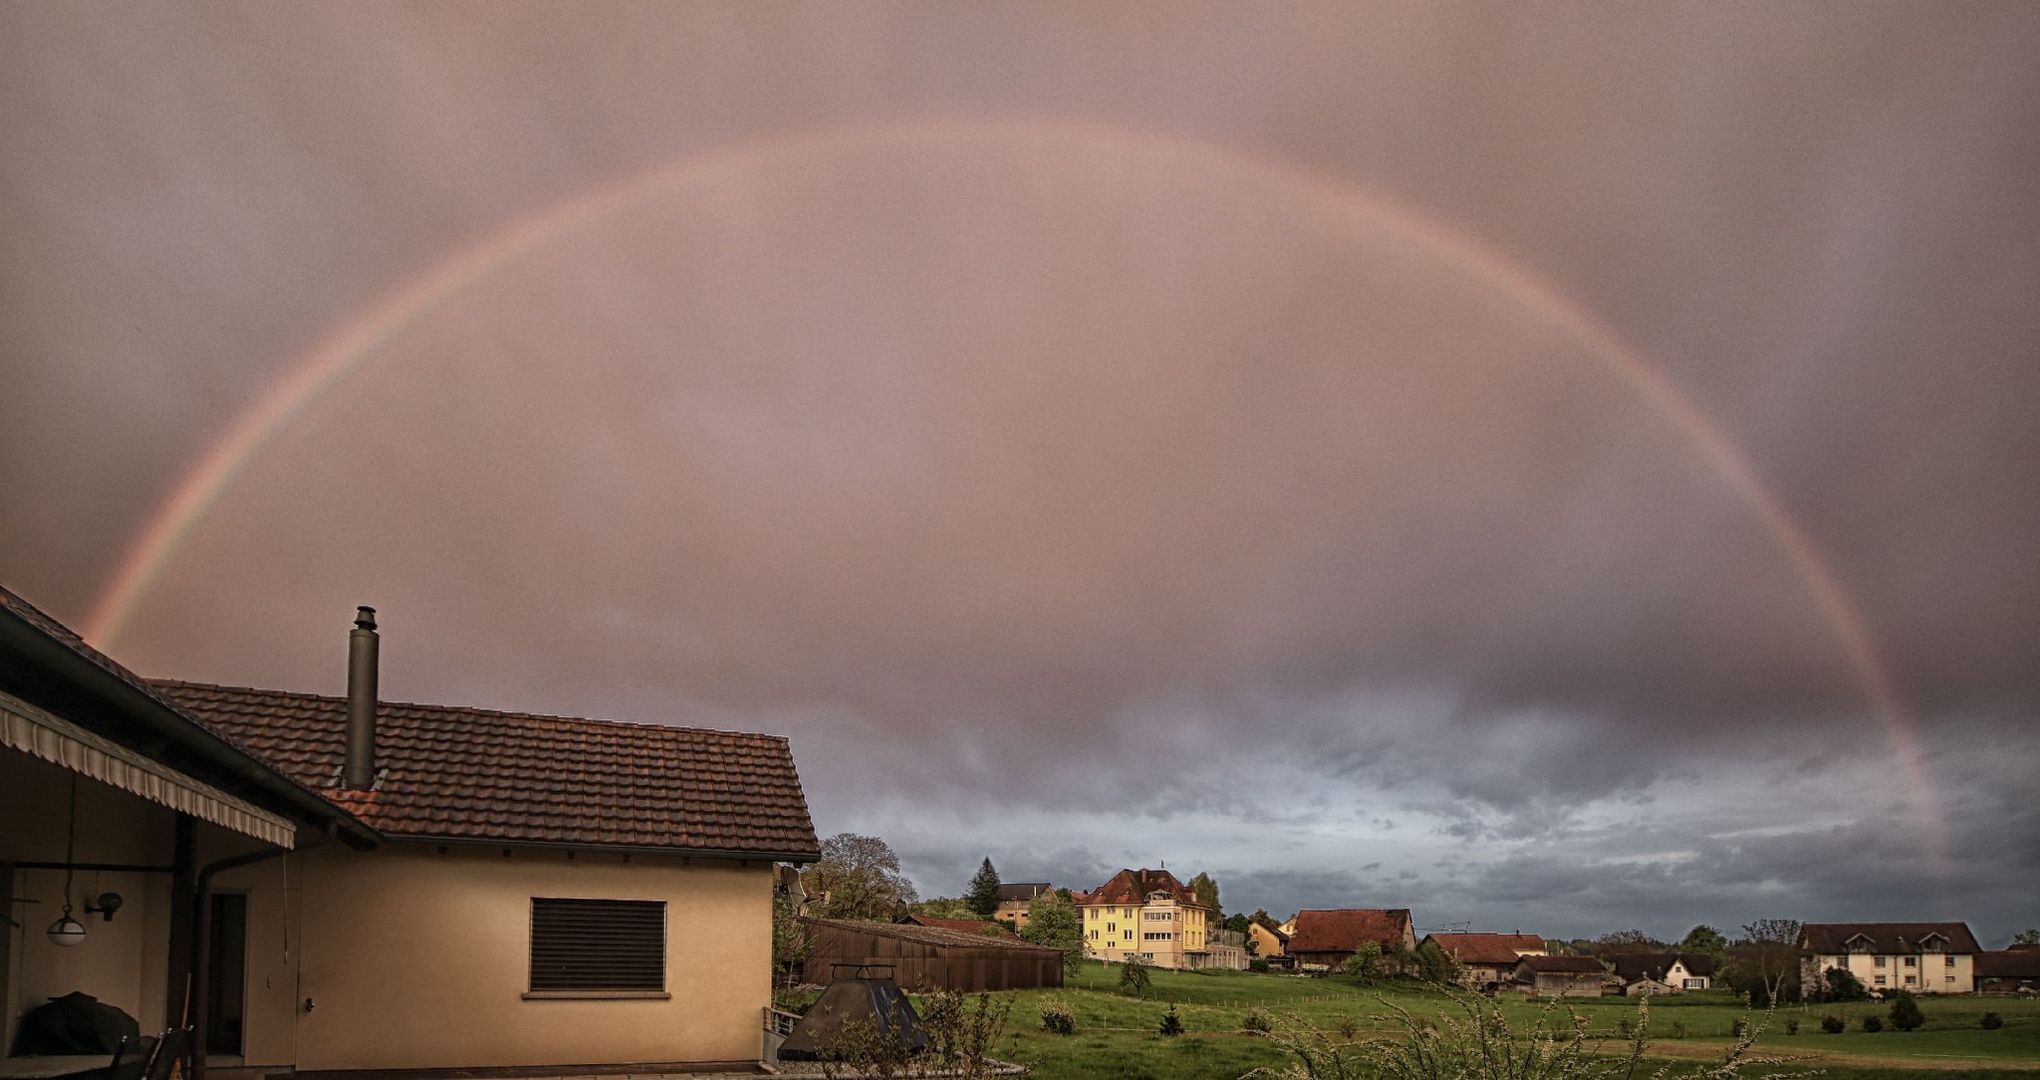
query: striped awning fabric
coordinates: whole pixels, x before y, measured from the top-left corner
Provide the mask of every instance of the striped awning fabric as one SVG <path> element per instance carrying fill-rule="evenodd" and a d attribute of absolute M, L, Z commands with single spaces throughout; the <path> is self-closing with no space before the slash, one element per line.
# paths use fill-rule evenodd
<path fill-rule="evenodd" d="M 262 809 L 183 774 L 4 692 L 0 692 L 0 744 L 153 802 L 244 835 L 288 849 L 294 846 L 296 827 L 289 819 Z"/>

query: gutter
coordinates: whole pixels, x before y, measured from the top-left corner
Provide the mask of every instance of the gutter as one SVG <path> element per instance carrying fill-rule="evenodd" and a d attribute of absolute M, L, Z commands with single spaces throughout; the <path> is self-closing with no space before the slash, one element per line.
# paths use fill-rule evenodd
<path fill-rule="evenodd" d="M 820 861 L 820 854 L 813 852 L 787 852 L 691 848 L 670 846 L 610 845 L 563 842 L 481 838 L 469 836 L 444 836 L 406 834 L 382 837 L 386 842 L 449 845 L 485 848 L 505 848 L 677 856 L 722 860 L 754 861 L 810 864 Z"/>
<path fill-rule="evenodd" d="M 331 823 L 350 847 L 373 847 L 381 837 L 358 818 L 281 773 L 150 692 L 49 635 L 10 611 L 0 622 L 0 643 L 19 651 L 28 665 L 38 665 L 65 679 L 82 693 L 105 701 L 149 731 L 282 804 L 303 821 Z"/>

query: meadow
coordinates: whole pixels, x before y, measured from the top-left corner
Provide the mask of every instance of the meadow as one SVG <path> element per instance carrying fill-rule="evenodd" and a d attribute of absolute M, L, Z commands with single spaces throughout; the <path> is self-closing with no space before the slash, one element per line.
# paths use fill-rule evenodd
<path fill-rule="evenodd" d="M 1444 994 L 1407 984 L 1364 986 L 1342 977 L 1310 978 L 1278 974 L 1155 971 L 1145 999 L 1119 993 L 1119 968 L 1087 962 L 1063 989 L 999 994 L 1012 1008 L 996 1056 L 1028 1065 L 1040 1080 L 1090 1080 L 1094 1078 L 1230 1080 L 1262 1066 L 1280 1068 L 1287 1060 L 1268 1038 L 1242 1030 L 1250 1011 L 1294 1017 L 1346 1043 L 1389 1037 L 1392 1006 L 1431 1018 L 1454 1005 Z M 1860 1018 L 1887 1010 L 1876 1002 L 1779 1008 L 1756 1046 L 1760 1053 L 1800 1059 L 1794 1068 L 1820 1067 L 1834 1080 L 1881 1080 L 1893 1077 L 1986 1075 L 1993 1080 L 2040 1080 L 2040 1001 L 1967 997 L 1920 999 L 1927 1023 L 1913 1032 L 1863 1032 Z M 1732 1025 L 1745 1014 L 1740 1000 L 1723 991 L 1656 998 L 1650 1009 L 1651 1058 L 1664 1061 L 1716 1059 L 1732 1045 Z M 1637 1000 L 1609 997 L 1566 1001 L 1616 1053 L 1626 1048 L 1620 1025 L 1637 1017 Z M 1048 1033 L 1040 1025 L 1042 998 L 1056 997 L 1075 1011 L 1076 1032 L 1067 1036 Z M 1504 1007 L 1519 1032 L 1537 1022 L 1543 1004 L 1505 999 Z M 1174 1004 L 1185 1033 L 1163 1037 L 1157 1027 L 1169 1005 Z M 1848 1030 L 1838 1035 L 1822 1032 L 1819 1019 L 1830 1012 L 1847 1018 Z M 2001 1014 L 2004 1027 L 1986 1031 L 1978 1024 L 1986 1009 Z M 1772 1070 L 1752 1068 L 1744 1075 L 1761 1076 Z"/>

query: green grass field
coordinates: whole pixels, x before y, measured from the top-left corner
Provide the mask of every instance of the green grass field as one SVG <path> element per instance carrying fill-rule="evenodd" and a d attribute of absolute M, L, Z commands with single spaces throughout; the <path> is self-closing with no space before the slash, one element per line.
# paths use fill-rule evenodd
<path fill-rule="evenodd" d="M 1013 1007 L 997 1056 L 1030 1065 L 1041 1080 L 1235 1078 L 1259 1066 L 1281 1066 L 1284 1058 L 1267 1039 L 1240 1030 L 1250 1009 L 1290 1014 L 1334 1035 L 1350 1020 L 1358 1042 L 1384 1037 L 1391 1027 L 1382 1017 L 1393 1003 L 1423 1018 L 1453 1006 L 1443 995 L 1407 986 L 1363 987 L 1341 978 L 1314 979 L 1272 974 L 1155 971 L 1145 1001 L 1117 993 L 1118 967 L 1088 962 L 1063 990 L 1002 993 Z M 1764 1053 L 1802 1058 L 1798 1067 L 1819 1067 L 1836 1080 L 1983 1074 L 1994 1080 L 2040 1079 L 2040 1001 L 1963 998 L 1921 999 L 1927 1025 L 1913 1032 L 1862 1032 L 1859 1017 L 1885 1010 L 1875 1003 L 1780 1009 L 1757 1046 Z M 1744 1013 L 1738 1000 L 1724 992 L 1659 998 L 1651 1007 L 1652 1058 L 1697 1061 L 1718 1056 L 1731 1045 L 1731 1024 Z M 1619 1050 L 1618 1024 L 1637 1013 L 1634 999 L 1600 998 L 1568 1002 Z M 1078 1028 L 1073 1036 L 1052 1035 L 1040 1028 L 1039 1005 L 1044 994 L 1061 998 L 1076 1012 Z M 1505 1007 L 1519 1031 L 1536 1021 L 1540 1004 L 1507 1001 Z M 1175 1003 L 1186 1034 L 1172 1038 L 1158 1035 L 1157 1024 L 1170 1003 Z M 1848 1017 L 1849 1031 L 1834 1036 L 1821 1032 L 1818 1020 L 1829 1011 Z M 2000 1013 L 2006 1025 L 1993 1032 L 1977 1024 L 1986 1009 Z M 1786 1020 L 1798 1019 L 1798 1034 L 1786 1035 Z"/>

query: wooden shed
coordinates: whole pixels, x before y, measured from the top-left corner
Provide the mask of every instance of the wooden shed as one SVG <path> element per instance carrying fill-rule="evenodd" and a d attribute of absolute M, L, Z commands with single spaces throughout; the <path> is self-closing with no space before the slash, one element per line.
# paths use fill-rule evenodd
<path fill-rule="evenodd" d="M 1064 954 L 1058 949 L 945 928 L 904 924 L 805 918 L 801 920 L 811 947 L 803 963 L 803 977 L 808 983 L 827 984 L 837 965 L 887 966 L 899 988 L 912 992 L 944 989 L 969 992 L 1062 987 Z"/>

